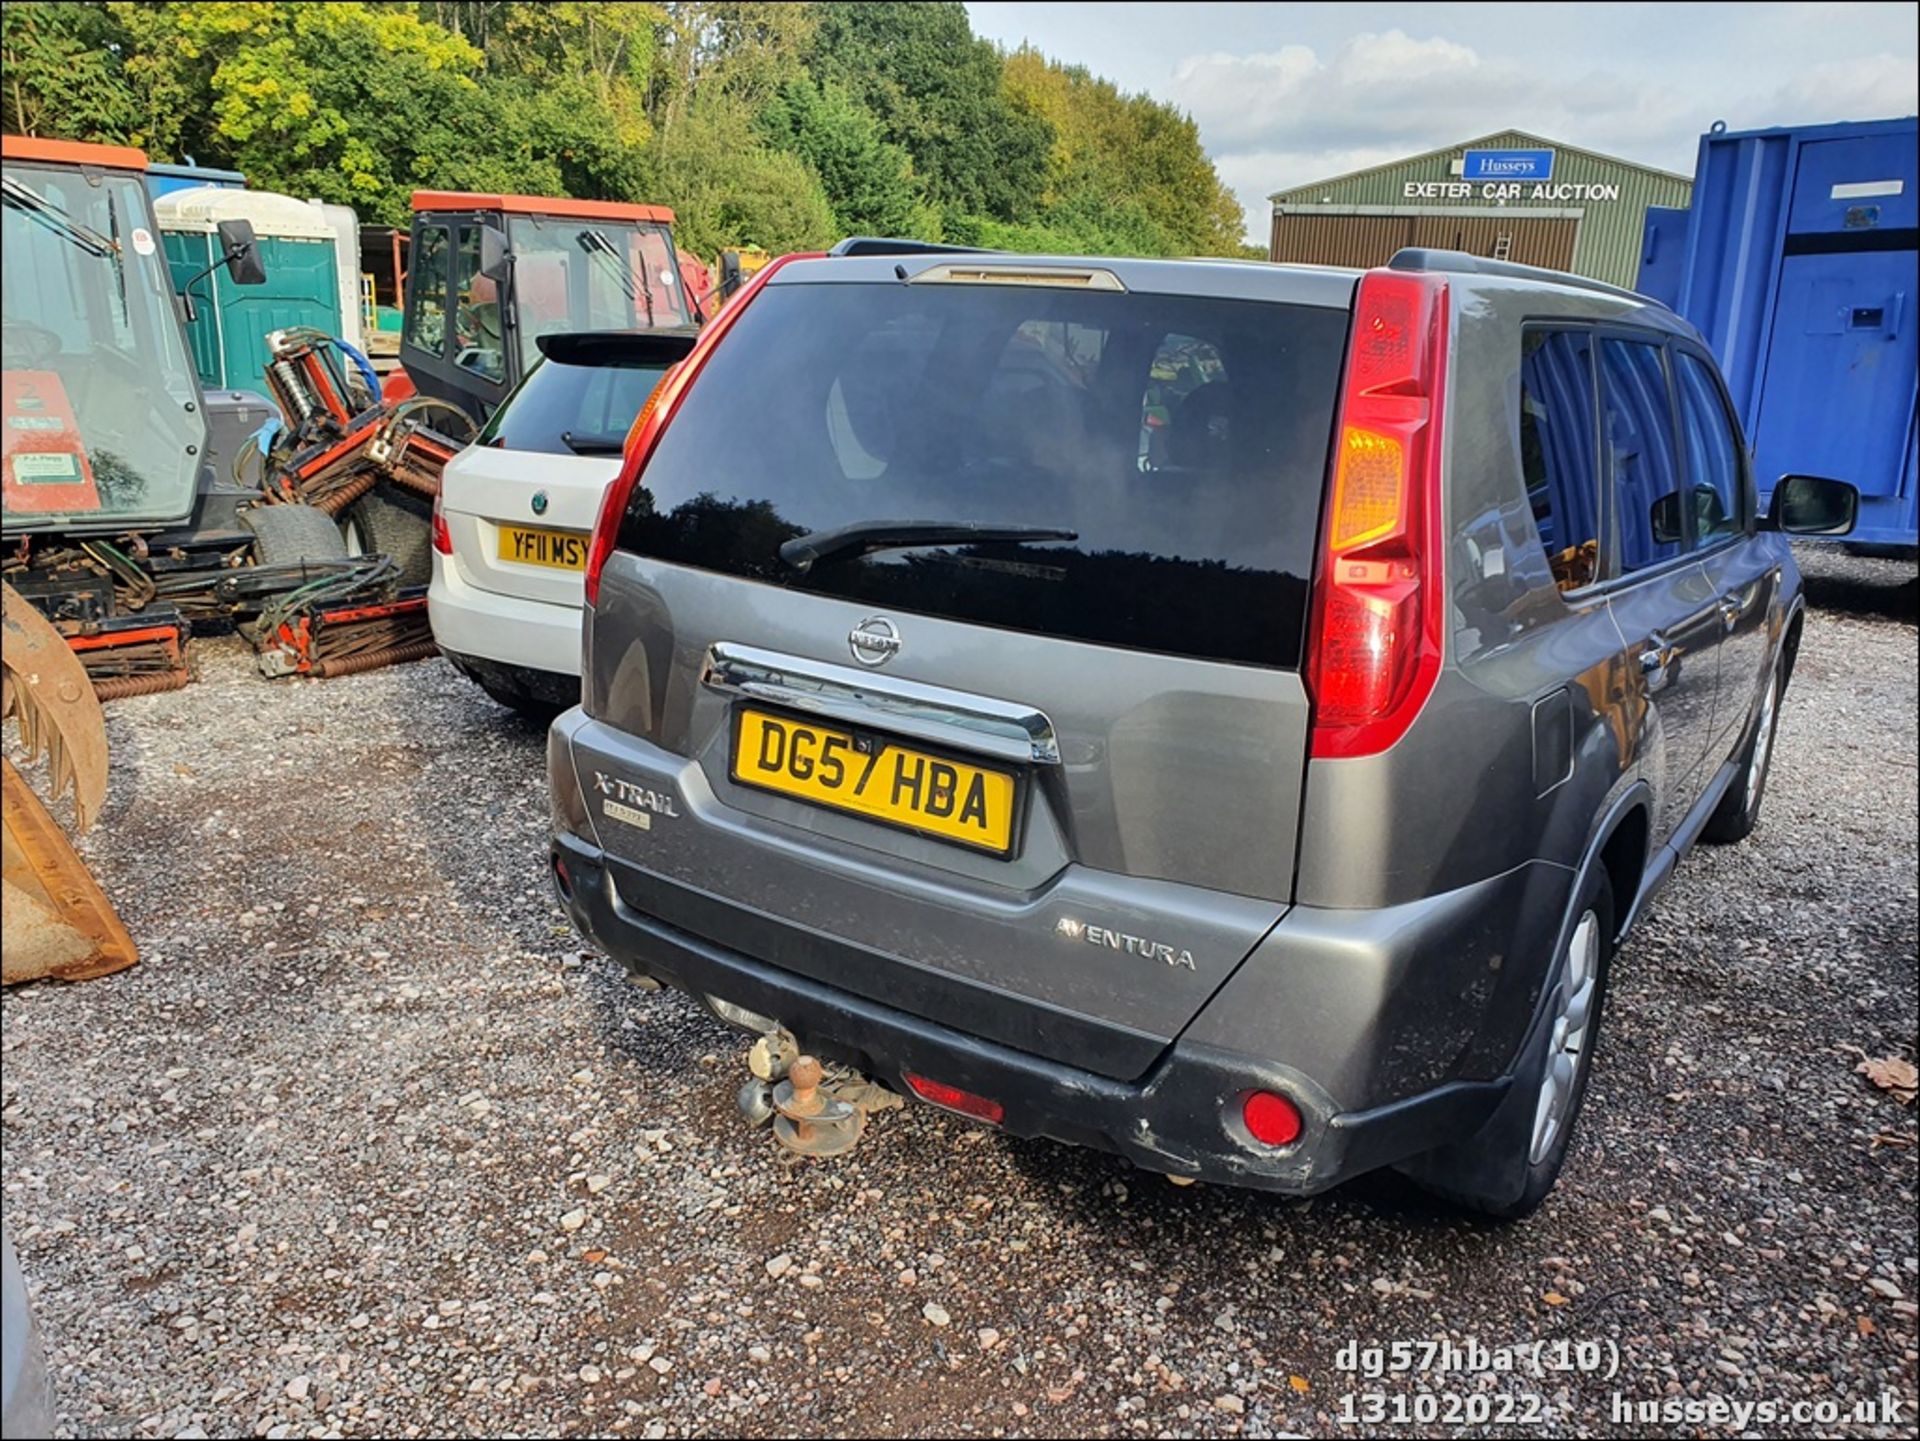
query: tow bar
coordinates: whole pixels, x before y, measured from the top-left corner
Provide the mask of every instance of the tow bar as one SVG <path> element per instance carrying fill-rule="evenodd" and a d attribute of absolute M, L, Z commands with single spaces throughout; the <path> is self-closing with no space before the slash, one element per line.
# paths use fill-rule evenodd
<path fill-rule="evenodd" d="M 829 1157 L 849 1153 L 863 1137 L 869 1114 L 903 1105 L 902 1097 L 848 1067 L 826 1065 L 816 1058 L 800 1053 L 796 1039 L 783 1027 L 776 1026 L 756 1040 L 747 1057 L 752 1077 L 742 1086 L 737 1099 L 742 1114 L 755 1129 L 771 1122 L 776 1140 L 787 1149 L 806 1156 Z"/>

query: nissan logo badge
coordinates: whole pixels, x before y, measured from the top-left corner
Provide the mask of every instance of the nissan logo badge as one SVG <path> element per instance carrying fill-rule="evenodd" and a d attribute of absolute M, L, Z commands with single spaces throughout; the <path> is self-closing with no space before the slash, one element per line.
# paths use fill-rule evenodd
<path fill-rule="evenodd" d="M 849 633 L 848 640 L 853 656 L 860 664 L 871 667 L 882 665 L 899 651 L 902 644 L 897 626 L 886 617 L 870 617 L 862 621 Z"/>

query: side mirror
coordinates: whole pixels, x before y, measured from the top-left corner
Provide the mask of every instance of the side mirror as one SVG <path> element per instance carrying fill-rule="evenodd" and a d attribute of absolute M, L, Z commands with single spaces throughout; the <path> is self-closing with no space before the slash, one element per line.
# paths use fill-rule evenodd
<path fill-rule="evenodd" d="M 260 258 L 255 233 L 250 221 L 242 218 L 219 221 L 217 227 L 225 265 L 233 282 L 240 285 L 255 285 L 264 283 L 267 277 L 264 265 Z"/>
<path fill-rule="evenodd" d="M 1762 527 L 1791 535 L 1816 536 L 1841 536 L 1851 533 L 1856 523 L 1859 504 L 1859 492 L 1853 484 L 1828 478 L 1800 475 L 1790 475 L 1781 478 L 1772 493 L 1770 509 Z"/>
<path fill-rule="evenodd" d="M 1654 540 L 1663 545 L 1683 543 L 1684 539 L 1682 504 L 1680 495 L 1675 492 L 1659 497 L 1650 508 L 1651 527 Z"/>
<path fill-rule="evenodd" d="M 479 253 L 480 257 L 479 274 L 497 283 L 506 280 L 511 265 L 512 254 L 501 231 L 490 226 L 481 228 L 479 236 Z"/>

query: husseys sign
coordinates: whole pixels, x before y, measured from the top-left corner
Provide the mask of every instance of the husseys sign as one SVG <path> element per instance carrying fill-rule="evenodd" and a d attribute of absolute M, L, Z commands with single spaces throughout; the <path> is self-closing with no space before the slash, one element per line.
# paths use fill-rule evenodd
<path fill-rule="evenodd" d="M 1456 179 L 1406 182 L 1403 187 L 1403 198 L 1423 200 L 1479 200 L 1503 203 L 1517 201 L 1560 203 L 1572 201 L 1618 201 L 1621 187 L 1605 183 L 1553 183 L 1554 153 L 1551 149 L 1466 150 Z"/>

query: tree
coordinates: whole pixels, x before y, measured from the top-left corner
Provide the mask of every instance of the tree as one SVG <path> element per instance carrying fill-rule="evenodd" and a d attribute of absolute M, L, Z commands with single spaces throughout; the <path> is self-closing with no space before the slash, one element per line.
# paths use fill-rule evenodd
<path fill-rule="evenodd" d="M 847 3 L 818 4 L 818 28 L 807 58 L 816 77 L 840 84 L 879 119 L 886 137 L 906 148 L 931 200 L 949 214 L 974 214 L 1002 221 L 1034 218 L 1046 179 L 1052 135 L 1045 118 L 1013 106 L 1003 92 L 1001 56 L 991 43 L 973 36 L 963 6 L 957 3 Z"/>
<path fill-rule="evenodd" d="M 788 82 L 759 115 L 758 129 L 769 146 L 795 154 L 819 177 L 841 234 L 917 235 L 933 229 L 938 221 L 921 203 L 906 150 L 883 140 L 877 120 L 838 85 L 797 78 Z"/>
<path fill-rule="evenodd" d="M 1238 254 L 1242 229 L 1240 205 L 1220 181 L 1200 143 L 1196 126 L 1189 117 L 1145 95 L 1129 95 L 1080 67 L 1061 66 L 1026 46 L 1005 59 L 1006 91 L 1015 105 L 1045 119 L 1054 136 L 1043 199 L 1049 225 L 1063 206 L 1079 216 L 1082 227 L 1092 215 L 1128 213 L 1121 229 L 1153 243 L 1155 254 Z"/>
<path fill-rule="evenodd" d="M 134 141 L 139 109 L 112 46 L 118 32 L 109 15 L 97 6 L 32 3 L 0 4 L 0 122 L 8 133 L 119 143 Z"/>
<path fill-rule="evenodd" d="M 776 252 L 824 247 L 836 238 L 836 221 L 818 176 L 797 156 L 760 145 L 753 112 L 744 101 L 717 90 L 697 97 L 671 127 L 662 132 L 656 145 L 655 170 L 660 199 L 675 209 L 679 244 L 696 253 L 710 255 L 725 247 L 752 244 Z"/>

